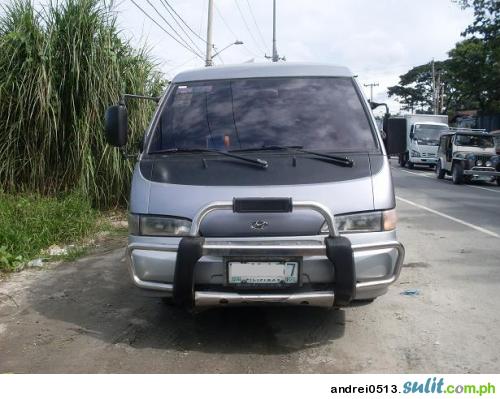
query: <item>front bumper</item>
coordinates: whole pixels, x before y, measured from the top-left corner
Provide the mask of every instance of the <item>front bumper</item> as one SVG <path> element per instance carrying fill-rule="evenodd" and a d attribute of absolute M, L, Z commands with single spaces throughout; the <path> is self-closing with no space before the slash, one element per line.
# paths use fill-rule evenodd
<path fill-rule="evenodd" d="M 302 281 L 305 286 L 318 286 L 322 284 L 333 284 L 336 276 L 332 271 L 330 262 L 325 255 L 325 246 L 320 237 L 272 237 L 258 242 L 240 238 L 224 239 L 215 238 L 206 240 L 206 251 L 215 250 L 210 254 L 206 254 L 198 261 L 195 273 L 195 286 L 216 287 L 223 289 L 226 285 L 226 273 L 221 248 L 230 245 L 232 250 L 244 249 L 246 253 L 278 253 L 282 256 L 291 255 L 303 255 Z M 363 233 L 347 236 L 354 242 L 352 246 L 357 279 L 355 300 L 373 298 L 386 292 L 389 285 L 396 281 L 400 273 L 404 257 L 404 246 L 396 241 L 394 232 L 384 232 L 380 233 Z M 134 284 L 141 289 L 157 292 L 163 296 L 172 296 L 175 269 L 179 239 L 164 239 L 157 237 L 146 237 L 130 236 L 127 251 L 129 270 Z M 355 244 L 363 240 L 364 244 Z"/>
<path fill-rule="evenodd" d="M 436 157 L 416 157 L 410 156 L 409 159 L 410 162 L 416 164 L 426 164 L 433 165 L 437 164 L 438 158 Z"/>
<path fill-rule="evenodd" d="M 495 169 L 488 167 L 473 167 L 473 168 L 465 170 L 463 171 L 464 175 L 466 175 L 476 177 L 500 177 L 500 171 L 496 171 Z"/>
<path fill-rule="evenodd" d="M 184 292 L 192 306 L 202 306 L 242 304 L 298 304 L 327 307 L 346 303 L 345 299 L 370 299 L 385 293 L 389 285 L 399 277 L 404 257 L 404 247 L 398 242 L 394 231 L 352 234 L 340 237 L 335 230 L 333 236 L 275 237 L 201 238 L 196 232 L 192 236 L 183 239 L 172 237 L 156 237 L 130 236 L 127 255 L 131 277 L 137 287 L 155 295 L 176 297 L 176 289 L 185 284 L 186 278 L 189 284 Z M 225 256 L 240 257 L 302 257 L 302 263 L 299 287 L 293 290 L 263 289 L 256 291 L 236 291 L 227 284 Z M 349 255 L 336 265 L 332 259 L 330 243 L 335 238 L 349 243 Z M 192 263 L 192 274 L 179 280 L 179 276 L 190 267 Z M 334 231 L 333 216 L 326 214 L 325 220 L 329 220 L 330 231 Z M 347 278 L 347 292 L 352 285 L 352 295 L 345 291 Z M 342 248 L 334 249 L 332 253 L 342 252 Z M 200 219 L 192 221 L 199 225 Z"/>

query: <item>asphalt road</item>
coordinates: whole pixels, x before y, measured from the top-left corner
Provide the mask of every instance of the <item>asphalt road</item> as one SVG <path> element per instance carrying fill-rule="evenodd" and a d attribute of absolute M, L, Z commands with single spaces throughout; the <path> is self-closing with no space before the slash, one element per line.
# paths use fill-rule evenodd
<path fill-rule="evenodd" d="M 408 171 L 400 169 L 394 162 L 393 174 L 397 189 L 399 218 L 399 235 L 407 250 L 405 265 L 400 277 L 387 294 L 372 303 L 334 311 L 302 308 L 253 308 L 217 309 L 191 314 L 165 306 L 158 300 L 134 295 L 125 271 L 123 248 L 113 249 L 67 264 L 15 274 L 0 282 L 0 372 L 341 372 L 473 372 L 500 373 L 500 187 L 490 184 L 455 186 L 449 181 L 437 181 L 429 169 Z"/>

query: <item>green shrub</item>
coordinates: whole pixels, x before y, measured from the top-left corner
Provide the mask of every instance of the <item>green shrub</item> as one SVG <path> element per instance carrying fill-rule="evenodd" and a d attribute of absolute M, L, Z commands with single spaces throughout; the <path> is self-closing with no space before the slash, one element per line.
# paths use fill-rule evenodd
<path fill-rule="evenodd" d="M 90 202 L 80 194 L 72 193 L 57 197 L 42 196 L 35 194 L 16 195 L 0 193 L 0 269 L 8 270 L 16 268 L 21 262 L 29 260 L 40 255 L 41 251 L 55 244 L 73 243 L 90 234 L 96 230 L 98 214 L 91 206 Z"/>
<path fill-rule="evenodd" d="M 131 162 L 123 159 L 117 150 L 105 145 L 103 134 L 103 114 L 108 105 L 118 102 L 121 92 L 136 93 L 157 96 L 163 91 L 164 82 L 155 64 L 145 49 L 135 50 L 119 36 L 114 12 L 104 2 L 97 0 L 64 0 L 41 5 L 36 10 L 31 0 L 14 0 L 0 12 L 0 184 L 6 192 L 33 191 L 48 195 L 76 190 L 89 197 L 95 206 L 111 206 L 124 201 L 127 195 L 131 171 Z M 149 102 L 137 101 L 129 105 L 131 142 L 139 142 L 155 105 Z"/>

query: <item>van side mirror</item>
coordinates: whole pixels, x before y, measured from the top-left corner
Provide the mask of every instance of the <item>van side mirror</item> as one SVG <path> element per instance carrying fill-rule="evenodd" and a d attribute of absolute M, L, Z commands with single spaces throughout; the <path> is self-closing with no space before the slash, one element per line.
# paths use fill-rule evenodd
<path fill-rule="evenodd" d="M 403 118 L 389 118 L 387 121 L 387 128 L 386 151 L 388 155 L 398 154 L 406 152 L 406 120 Z"/>
<path fill-rule="evenodd" d="M 414 134 L 412 131 L 409 136 L 412 141 L 414 138 Z"/>
<path fill-rule="evenodd" d="M 105 116 L 105 134 L 107 142 L 111 145 L 117 147 L 123 147 L 126 145 L 128 138 L 128 116 L 127 109 L 125 105 L 114 105 L 109 107 L 106 111 Z"/>

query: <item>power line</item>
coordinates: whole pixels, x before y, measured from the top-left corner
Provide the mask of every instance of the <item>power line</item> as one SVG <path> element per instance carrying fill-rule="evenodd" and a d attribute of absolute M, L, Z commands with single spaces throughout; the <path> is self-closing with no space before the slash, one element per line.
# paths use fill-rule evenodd
<path fill-rule="evenodd" d="M 167 0 L 161 0 L 164 1 L 166 3 L 175 14 L 182 22 L 194 35 L 205 43 L 206 43 L 206 40 L 192 29 L 186 22 L 175 10 L 170 4 Z"/>
<path fill-rule="evenodd" d="M 199 26 L 198 33 L 200 36 L 202 31 L 203 26 L 203 22 L 205 18 L 205 10 L 207 9 L 206 4 L 206 2 L 207 0 L 204 1 L 203 10 L 201 14 Z"/>
<path fill-rule="evenodd" d="M 262 51 L 262 50 L 256 40 L 250 29 L 242 11 L 237 1 L 238 0 L 234 0 L 234 2 L 236 5 L 240 15 L 248 32 L 249 33 L 259 52 L 265 54 L 265 51 Z"/>
<path fill-rule="evenodd" d="M 191 48 L 192 51 L 195 51 L 188 43 L 175 29 L 167 20 L 163 15 L 163 14 L 159 12 L 157 8 L 152 4 L 150 0 L 146 0 L 147 2 L 155 11 L 160 17 L 177 36 L 187 47 Z M 196 48 L 201 54 L 201 50 L 195 45 Z M 188 38 L 191 40 L 189 37 Z"/>
<path fill-rule="evenodd" d="M 238 37 L 238 36 L 230 26 L 227 22 L 217 5 L 218 4 L 214 4 L 215 8 L 216 11 L 220 19 L 227 29 L 233 36 L 237 41 Z M 249 54 L 254 57 L 259 57 L 256 53 L 251 50 L 248 46 L 244 44 L 243 47 L 248 53 Z"/>
<path fill-rule="evenodd" d="M 165 0 L 160 0 L 163 6 L 169 14 L 185 35 L 194 46 L 201 54 L 203 52 L 202 51 L 187 32 L 186 31 L 182 25 L 170 10 L 167 6 L 167 5 L 171 8 L 170 4 Z M 178 15 L 175 11 L 174 9 L 175 15 Z"/>
<path fill-rule="evenodd" d="M 221 55 L 219 50 L 218 50 L 216 46 L 214 46 L 214 50 L 216 51 L 216 55 L 215 55 L 217 58 L 218 56 L 224 66 L 225 63 Z"/>
<path fill-rule="evenodd" d="M 216 4 L 215 5 L 215 9 L 224 25 L 225 25 L 229 32 L 233 35 L 236 40 L 237 38 L 237 36 L 228 24 L 220 11 Z"/>
<path fill-rule="evenodd" d="M 258 33 L 266 50 L 268 49 L 267 45 L 261 30 L 258 24 L 249 1 L 250 0 L 246 0 L 250 13 L 251 16 L 256 27 Z"/>
<path fill-rule="evenodd" d="M 373 87 L 378 86 L 379 86 L 379 83 L 370 83 L 368 84 L 364 84 L 365 87 L 370 87 L 370 102 L 374 101 L 373 100 Z"/>
<path fill-rule="evenodd" d="M 198 57 L 202 59 L 204 58 L 189 46 L 187 46 L 175 37 L 162 26 L 152 17 L 141 7 L 134 1 L 136 0 L 131 0 L 132 3 L 149 19 L 170 37 L 180 45 L 190 52 L 194 54 Z"/>

